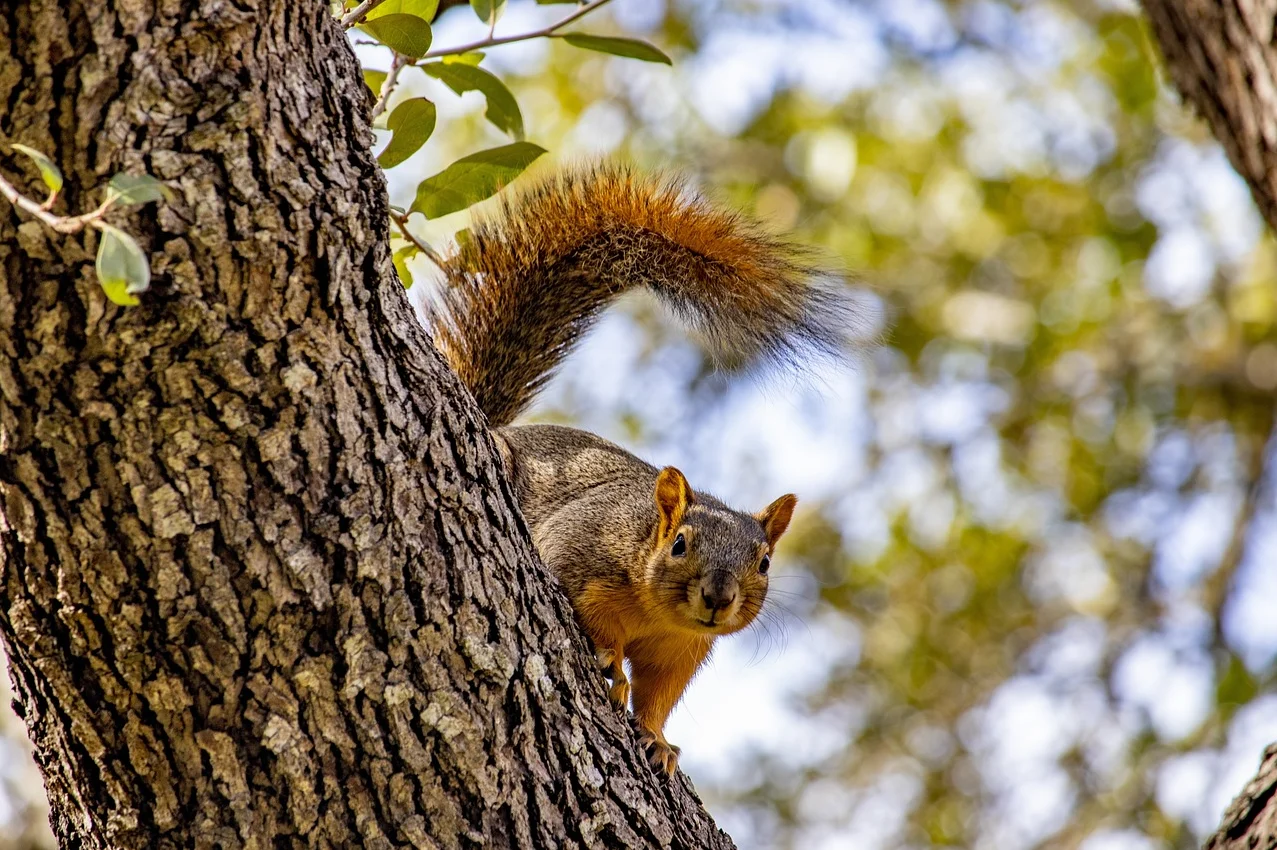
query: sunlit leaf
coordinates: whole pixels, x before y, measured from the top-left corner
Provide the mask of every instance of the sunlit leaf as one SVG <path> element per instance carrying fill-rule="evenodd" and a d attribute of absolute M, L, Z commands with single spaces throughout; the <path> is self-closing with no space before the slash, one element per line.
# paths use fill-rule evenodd
<path fill-rule="evenodd" d="M 365 20 L 370 21 L 386 17 L 395 14 L 408 14 L 429 21 L 433 20 L 438 10 L 438 0 L 385 0 L 366 15 Z"/>
<path fill-rule="evenodd" d="M 133 295 L 129 293 L 126 282 L 121 280 L 114 280 L 112 281 L 101 281 L 102 288 L 108 299 L 114 303 L 121 306 L 135 306 L 140 304 L 140 300 Z"/>
<path fill-rule="evenodd" d="M 378 163 L 384 168 L 391 168 L 401 163 L 422 147 L 432 134 L 436 123 L 436 106 L 425 98 L 412 98 L 401 103 L 394 109 L 387 121 L 387 127 L 393 134 L 390 142 L 378 157 Z"/>
<path fill-rule="evenodd" d="M 157 179 L 148 175 L 133 175 L 118 173 L 113 177 L 108 185 L 108 196 L 116 205 L 135 205 L 155 201 L 172 199 L 172 191 Z"/>
<path fill-rule="evenodd" d="M 379 96 L 383 85 L 388 75 L 387 72 L 383 71 L 365 69 L 363 72 L 363 78 L 375 96 Z"/>
<path fill-rule="evenodd" d="M 150 271 L 146 256 L 133 238 L 128 234 L 110 225 L 99 224 L 101 232 L 96 262 L 96 272 L 104 291 L 113 302 L 125 306 L 131 306 L 140 302 L 132 296 L 149 289 Z"/>
<path fill-rule="evenodd" d="M 529 142 L 518 142 L 467 156 L 450 165 L 443 171 L 421 182 L 411 209 L 431 219 L 464 209 L 495 194 L 525 170 L 529 164 L 546 152 L 543 148 Z"/>
<path fill-rule="evenodd" d="M 390 14 L 364 23 L 359 28 L 371 35 L 378 41 L 399 53 L 414 59 L 419 58 L 429 51 L 432 40 L 430 24 L 424 19 L 410 14 Z"/>
<path fill-rule="evenodd" d="M 557 36 L 573 46 L 623 57 L 671 65 L 672 61 L 667 55 L 657 48 L 640 40 L 625 38 L 600 36 L 576 33 Z"/>
<path fill-rule="evenodd" d="M 51 193 L 58 193 L 63 185 L 63 176 L 59 168 L 44 154 L 26 145 L 15 143 L 11 145 L 12 149 L 28 156 L 35 162 L 44 183 Z"/>
<path fill-rule="evenodd" d="M 407 265 L 407 260 L 417 255 L 419 251 L 416 245 L 410 243 L 394 252 L 392 256 L 392 261 L 403 286 L 406 290 L 413 285 L 413 277 Z"/>
<path fill-rule="evenodd" d="M 461 94 L 470 91 L 480 91 L 488 101 L 485 117 L 501 130 L 520 140 L 524 137 L 523 119 L 516 100 L 507 87 L 496 77 L 483 69 L 464 64 L 435 62 L 421 66 L 427 74 L 443 82 L 456 93 Z"/>
<path fill-rule="evenodd" d="M 479 65 L 486 54 L 480 51 L 472 51 L 464 53 L 442 57 L 441 61 L 446 64 L 454 64 Z"/>

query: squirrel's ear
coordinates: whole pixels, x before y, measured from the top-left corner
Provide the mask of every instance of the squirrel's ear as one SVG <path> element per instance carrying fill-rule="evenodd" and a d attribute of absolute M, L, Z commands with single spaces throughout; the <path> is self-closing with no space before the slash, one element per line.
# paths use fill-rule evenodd
<path fill-rule="evenodd" d="M 658 510 L 659 518 L 658 539 L 663 540 L 675 529 L 679 526 L 688 507 L 693 501 L 692 491 L 685 477 L 678 469 L 671 466 L 663 468 L 657 478 L 654 491 L 654 499 Z"/>
<path fill-rule="evenodd" d="M 773 548 L 790 523 L 798 498 L 792 494 L 787 494 L 777 499 L 762 511 L 754 516 L 762 525 L 770 546 Z"/>

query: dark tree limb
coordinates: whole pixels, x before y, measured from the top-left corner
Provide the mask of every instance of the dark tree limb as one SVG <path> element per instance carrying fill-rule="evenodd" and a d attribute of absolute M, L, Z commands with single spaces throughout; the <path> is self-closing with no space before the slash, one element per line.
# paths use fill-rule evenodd
<path fill-rule="evenodd" d="M 428 344 L 391 269 L 384 181 L 369 151 L 369 93 L 326 0 L 42 0 L 0 6 L 0 151 L 19 141 L 50 154 L 67 176 L 59 214 L 90 210 L 113 172 L 150 172 L 176 191 L 172 204 L 111 214 L 149 252 L 154 281 L 141 306 L 125 310 L 108 304 L 93 274 L 94 231 L 63 237 L 8 207 L 0 208 L 0 638 L 49 793 L 54 831 L 64 847 L 729 847 L 683 779 L 665 784 L 648 770 L 628 722 L 611 710 L 565 599 L 534 557 L 480 414 Z M 26 167 L 0 155 L 5 177 L 31 196 L 40 194 Z"/>
<path fill-rule="evenodd" d="M 1172 79 L 1182 96 L 1204 117 L 1237 172 L 1245 178 L 1268 225 L 1277 231 L 1277 52 L 1274 48 L 1274 29 L 1277 24 L 1277 3 L 1272 0 L 1141 0 Z"/>
<path fill-rule="evenodd" d="M 1277 847 L 1277 744 L 1273 744 L 1265 751 L 1259 771 L 1227 809 L 1220 827 L 1206 844 L 1206 850 L 1272 850 Z"/>
<path fill-rule="evenodd" d="M 1247 182 L 1259 208 L 1271 228 L 1277 231 L 1277 49 L 1273 48 L 1277 18 L 1277 0 L 1141 0 L 1171 76 L 1182 97 L 1204 117 L 1235 168 Z M 1259 773 L 1230 806 L 1218 831 L 1207 843 L 1208 850 L 1273 850 L 1277 845 L 1277 743 L 1266 750 Z"/>

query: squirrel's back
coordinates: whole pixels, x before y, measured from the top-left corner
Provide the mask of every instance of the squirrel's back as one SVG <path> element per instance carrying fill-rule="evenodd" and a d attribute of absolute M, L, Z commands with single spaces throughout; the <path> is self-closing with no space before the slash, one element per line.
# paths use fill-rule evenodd
<path fill-rule="evenodd" d="M 659 470 L 611 442 L 586 431 L 555 425 L 508 426 L 501 430 L 501 439 L 508 451 L 507 457 L 522 510 L 530 527 L 537 528 L 552 514 L 576 502 L 584 491 L 606 494 L 605 498 L 621 501 L 637 500 L 647 504 Z"/>
<path fill-rule="evenodd" d="M 528 425 L 503 427 L 498 434 L 519 504 L 538 551 L 575 598 L 588 579 L 608 574 L 623 576 L 653 530 L 657 517 L 651 494 L 660 471 L 604 438 L 576 429 L 551 425 Z"/>
<path fill-rule="evenodd" d="M 676 180 L 643 176 L 622 166 L 601 165 L 558 173 L 500 200 L 499 211 L 475 222 L 468 242 L 443 263 L 445 282 L 432 318 L 436 346 L 466 384 L 493 425 L 509 424 L 529 402 L 605 307 L 618 296 L 633 288 L 651 289 L 683 321 L 701 333 L 718 353 L 734 360 L 794 360 L 810 350 L 832 354 L 841 348 L 856 317 L 845 288 L 828 280 L 803 248 L 772 236 L 735 213 L 715 207 Z"/>

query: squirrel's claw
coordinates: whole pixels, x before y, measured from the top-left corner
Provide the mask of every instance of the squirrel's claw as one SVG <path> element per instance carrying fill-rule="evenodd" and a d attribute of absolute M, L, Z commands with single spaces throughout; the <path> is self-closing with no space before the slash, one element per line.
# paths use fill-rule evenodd
<path fill-rule="evenodd" d="M 644 748 L 649 762 L 655 770 L 671 777 L 676 772 L 681 748 L 670 744 L 662 738 L 651 732 L 646 730 L 640 735 L 639 742 Z"/>

